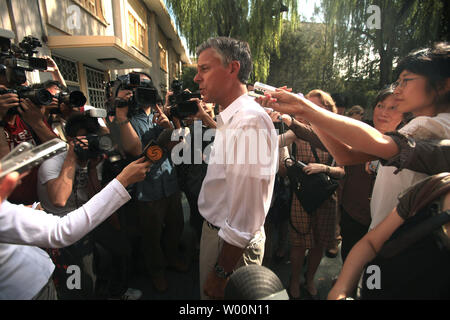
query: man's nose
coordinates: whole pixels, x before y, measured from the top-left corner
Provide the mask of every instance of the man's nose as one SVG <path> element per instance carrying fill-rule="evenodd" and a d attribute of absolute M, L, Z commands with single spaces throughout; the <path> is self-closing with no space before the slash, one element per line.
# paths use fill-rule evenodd
<path fill-rule="evenodd" d="M 196 74 L 195 78 L 194 76 L 194 81 L 195 83 L 199 83 L 200 81 L 200 79 L 199 74 Z"/>

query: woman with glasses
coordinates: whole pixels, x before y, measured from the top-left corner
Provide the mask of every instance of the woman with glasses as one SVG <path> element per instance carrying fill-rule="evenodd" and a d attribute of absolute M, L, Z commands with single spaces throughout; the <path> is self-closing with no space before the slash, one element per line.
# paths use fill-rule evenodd
<path fill-rule="evenodd" d="M 257 99 L 262 105 L 287 114 L 295 114 L 309 121 L 326 147 L 340 165 L 351 165 L 370 161 L 381 158 L 387 160 L 397 155 L 400 151 L 392 136 L 401 135 L 406 140 L 408 136 L 416 140 L 445 139 L 450 137 L 450 43 L 440 43 L 431 48 L 412 52 L 399 63 L 397 70 L 399 75 L 398 80 L 394 85 L 395 89 L 394 93 L 398 110 L 403 113 L 410 112 L 416 117 L 404 127 L 397 132 L 384 134 L 366 124 L 347 117 L 336 115 L 299 96 L 282 89 L 264 98 Z M 370 229 L 376 227 L 392 210 L 398 203 L 397 198 L 399 194 L 425 177 L 427 175 L 406 170 L 394 175 L 395 167 L 381 167 L 378 172 L 371 203 L 372 223 Z"/>

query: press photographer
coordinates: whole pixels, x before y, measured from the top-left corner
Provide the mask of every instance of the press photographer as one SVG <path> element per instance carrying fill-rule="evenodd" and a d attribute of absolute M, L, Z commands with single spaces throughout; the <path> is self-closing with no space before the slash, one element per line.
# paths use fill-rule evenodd
<path fill-rule="evenodd" d="M 167 291 L 167 281 L 165 277 L 165 270 L 167 266 L 179 271 L 187 271 L 187 265 L 178 258 L 178 246 L 183 229 L 184 223 L 181 201 L 176 172 L 169 159 L 165 159 L 160 165 L 152 167 L 145 180 L 136 184 L 135 195 L 140 232 L 142 236 L 142 248 L 147 270 L 157 291 L 162 292 Z M 115 106 L 115 122 L 111 128 L 115 125 L 119 127 L 121 141 L 124 151 L 130 156 L 136 157 L 141 155 L 144 147 L 152 141 L 156 141 L 165 128 L 173 128 L 168 118 L 162 111 L 161 100 L 158 95 L 152 96 L 149 89 L 147 98 L 140 100 L 139 89 L 144 84 L 145 88 L 156 90 L 149 74 L 134 72 L 124 77 L 120 77 L 111 91 L 111 102 L 119 100 L 120 104 Z M 129 85 L 138 83 L 137 76 L 141 85 L 136 88 Z M 166 245 L 162 248 L 161 243 Z"/>
<path fill-rule="evenodd" d="M 56 137 L 43 116 L 44 105 L 52 103 L 52 96 L 47 90 L 34 90 L 26 85 L 26 72 L 37 70 L 42 71 L 47 71 L 49 58 L 35 58 L 36 50 L 40 45 L 39 41 L 32 37 L 26 37 L 17 47 L 10 44 L 15 35 L 7 30 L 0 29 L 0 124 L 6 135 L 0 134 L 0 157 L 5 156 L 13 148 L 23 142 L 28 142 L 36 146 Z M 16 203 L 31 204 L 37 201 L 36 187 L 37 175 L 37 169 L 31 171 L 21 184 L 9 198 L 11 202 Z M 52 68 L 52 72 L 58 73 Z"/>

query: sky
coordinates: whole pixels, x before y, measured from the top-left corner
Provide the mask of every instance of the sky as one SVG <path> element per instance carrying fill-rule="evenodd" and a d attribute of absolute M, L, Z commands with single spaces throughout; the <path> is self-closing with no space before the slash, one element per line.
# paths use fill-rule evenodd
<path fill-rule="evenodd" d="M 298 11 L 300 15 L 304 17 L 306 21 L 311 21 L 313 20 L 317 22 L 319 21 L 319 16 L 314 19 L 312 19 L 314 12 L 315 5 L 320 6 L 320 0 L 298 0 Z"/>

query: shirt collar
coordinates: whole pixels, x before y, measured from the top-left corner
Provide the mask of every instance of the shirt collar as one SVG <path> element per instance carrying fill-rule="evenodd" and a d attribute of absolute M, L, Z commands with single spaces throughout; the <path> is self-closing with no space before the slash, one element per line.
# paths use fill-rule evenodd
<path fill-rule="evenodd" d="M 218 118 L 220 118 L 218 122 L 218 126 L 220 127 L 228 123 L 238 111 L 240 111 L 242 107 L 244 101 L 248 95 L 249 94 L 245 93 L 238 98 L 224 110 L 219 114 Z"/>

